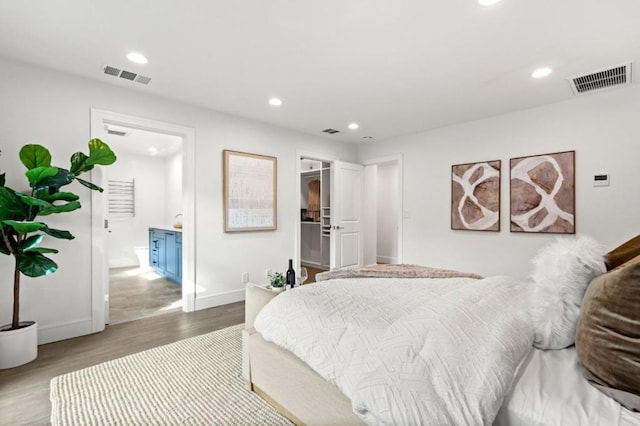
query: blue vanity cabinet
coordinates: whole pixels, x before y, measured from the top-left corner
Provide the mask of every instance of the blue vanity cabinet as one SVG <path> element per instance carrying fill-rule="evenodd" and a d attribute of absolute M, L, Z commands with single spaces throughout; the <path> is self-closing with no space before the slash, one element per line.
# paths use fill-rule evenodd
<path fill-rule="evenodd" d="M 166 273 L 166 277 L 173 281 L 177 281 L 177 270 L 178 272 L 177 263 L 178 265 L 177 259 L 176 236 L 176 232 L 165 232 L 166 261 L 166 265 L 165 269 Z"/>
<path fill-rule="evenodd" d="M 177 282 L 181 284 L 182 276 L 182 233 L 177 231 L 176 236 L 176 241 L 177 263 Z"/>
<path fill-rule="evenodd" d="M 155 272 L 176 283 L 181 285 L 182 255 L 182 237 L 181 232 L 155 228 L 149 228 L 149 248 L 150 264 Z"/>
<path fill-rule="evenodd" d="M 149 264 L 158 274 L 163 275 L 166 268 L 165 236 L 163 230 L 151 229 L 149 231 Z"/>

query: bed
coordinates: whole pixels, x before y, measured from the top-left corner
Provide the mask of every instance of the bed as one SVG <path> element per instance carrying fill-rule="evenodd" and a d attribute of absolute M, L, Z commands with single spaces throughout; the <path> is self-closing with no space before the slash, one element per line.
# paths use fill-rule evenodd
<path fill-rule="evenodd" d="M 640 414 L 625 407 L 587 382 L 573 346 L 560 350 L 539 350 L 532 345 L 565 345 L 558 333 L 541 337 L 530 302 L 537 297 L 531 283 L 500 276 L 486 278 L 437 270 L 435 276 L 403 270 L 400 276 L 380 274 L 342 277 L 338 271 L 327 280 L 279 294 L 251 284 L 247 286 L 243 363 L 243 374 L 248 388 L 258 393 L 296 424 L 451 424 L 556 425 L 573 424 L 640 425 Z M 584 262 L 579 262 L 578 273 L 587 274 L 582 280 L 601 274 L 598 266 L 587 273 Z M 542 322 L 558 319 L 546 313 Z"/>

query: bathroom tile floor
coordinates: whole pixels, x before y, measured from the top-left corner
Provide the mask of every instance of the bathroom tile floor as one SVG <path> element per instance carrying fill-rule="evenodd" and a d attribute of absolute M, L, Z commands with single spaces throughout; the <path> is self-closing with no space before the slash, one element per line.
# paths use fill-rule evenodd
<path fill-rule="evenodd" d="M 110 306 L 109 313 L 110 317 L 109 324 L 111 325 L 162 314 L 182 310 L 182 287 L 157 274 L 148 268 L 126 267 L 110 269 L 110 289 L 109 294 Z"/>

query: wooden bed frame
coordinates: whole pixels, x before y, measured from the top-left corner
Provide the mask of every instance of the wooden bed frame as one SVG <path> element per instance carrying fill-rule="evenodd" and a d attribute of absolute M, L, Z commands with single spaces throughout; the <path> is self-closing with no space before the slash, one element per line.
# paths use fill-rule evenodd
<path fill-rule="evenodd" d="M 260 334 L 253 327 L 255 318 L 262 307 L 279 294 L 261 286 L 249 283 L 246 287 L 245 312 L 245 328 L 243 332 L 243 375 L 247 389 L 255 392 L 272 405 L 281 413 L 297 425 L 338 425 L 365 424 L 362 420 L 353 413 L 350 400 L 334 385 L 322 378 L 305 363 L 288 351 L 264 340 Z"/>

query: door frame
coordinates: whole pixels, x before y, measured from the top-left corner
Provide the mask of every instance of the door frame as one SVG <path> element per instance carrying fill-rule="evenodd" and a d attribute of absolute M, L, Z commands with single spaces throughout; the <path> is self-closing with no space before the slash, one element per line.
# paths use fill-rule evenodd
<path fill-rule="evenodd" d="M 183 243 L 182 306 L 183 311 L 190 312 L 195 310 L 196 283 L 195 278 L 195 128 L 94 108 L 90 109 L 90 137 L 107 140 L 106 124 L 116 125 L 182 137 L 182 175 Z M 107 218 L 107 200 L 94 190 L 91 195 L 91 259 L 92 277 L 91 281 L 92 299 L 91 315 L 93 332 L 99 332 L 105 329 L 107 295 L 106 291 L 109 282 L 107 252 L 107 237 L 104 225 Z M 107 187 L 107 169 L 95 168 L 91 172 L 92 182 L 101 187 Z"/>
<path fill-rule="evenodd" d="M 301 184 L 300 180 L 301 164 L 301 160 L 304 158 L 314 159 L 315 160 L 332 163 L 340 159 L 336 156 L 324 153 L 320 153 L 297 149 L 296 152 L 295 180 L 295 197 L 294 197 L 295 206 L 292 206 L 292 211 L 299 212 L 300 210 L 301 198 Z M 301 263 L 301 223 L 300 214 L 297 214 L 294 223 L 295 230 L 294 231 L 295 244 L 294 265 L 298 265 L 296 270 L 300 271 Z"/>
<path fill-rule="evenodd" d="M 402 153 L 387 156 L 358 161 L 354 163 L 362 164 L 364 167 L 393 162 L 397 162 L 398 184 L 398 205 L 396 206 L 398 222 L 397 251 L 398 263 L 403 263 L 403 157 Z M 300 180 L 301 162 L 302 158 L 308 158 L 331 163 L 335 161 L 342 161 L 337 156 L 324 153 L 320 153 L 298 149 L 296 150 L 295 185 L 295 195 L 294 199 L 295 205 L 291 207 L 293 211 L 299 211 L 301 200 L 301 187 Z M 301 265 L 300 262 L 301 249 L 300 240 L 301 234 L 300 215 L 298 214 L 294 225 L 294 245 L 295 249 L 294 258 L 294 265 L 297 265 L 298 271 Z M 369 244 L 370 243 L 367 233 L 363 230 L 363 244 Z M 367 230 L 366 222 L 362 229 Z"/>
<path fill-rule="evenodd" d="M 403 154 L 396 154 L 388 156 L 364 160 L 359 162 L 366 167 L 376 165 L 386 164 L 395 162 L 397 165 L 397 180 L 398 184 L 397 188 L 398 194 L 398 203 L 396 207 L 397 227 L 397 259 L 398 263 L 403 263 L 403 210 Z M 365 232 L 364 237 L 364 244 L 370 244 L 371 242 Z M 366 172 L 365 174 L 365 187 L 366 185 Z M 367 225 L 365 222 L 365 229 L 367 229 Z"/>

